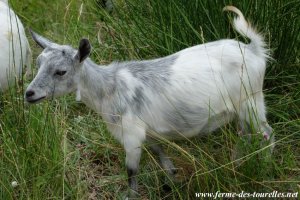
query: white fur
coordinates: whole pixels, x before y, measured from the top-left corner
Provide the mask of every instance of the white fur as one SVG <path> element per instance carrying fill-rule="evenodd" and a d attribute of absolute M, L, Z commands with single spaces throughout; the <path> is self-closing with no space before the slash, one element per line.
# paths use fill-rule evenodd
<path fill-rule="evenodd" d="M 3 91 L 7 89 L 9 85 L 14 83 L 14 78 L 19 78 L 22 73 L 22 68 L 25 64 L 29 70 L 30 69 L 31 59 L 31 53 L 29 45 L 25 33 L 24 28 L 21 22 L 12 9 L 10 9 L 6 1 L 0 1 L 0 44 L 1 48 L 0 55 L 0 91 Z M 31 72 L 28 70 L 27 74 Z"/>

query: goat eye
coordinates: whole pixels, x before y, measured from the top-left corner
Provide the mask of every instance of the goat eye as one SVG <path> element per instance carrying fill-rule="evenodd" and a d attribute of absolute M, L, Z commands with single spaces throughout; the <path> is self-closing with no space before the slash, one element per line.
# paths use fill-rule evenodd
<path fill-rule="evenodd" d="M 67 71 L 63 71 L 57 70 L 55 73 L 55 75 L 61 76 L 65 75 Z"/>

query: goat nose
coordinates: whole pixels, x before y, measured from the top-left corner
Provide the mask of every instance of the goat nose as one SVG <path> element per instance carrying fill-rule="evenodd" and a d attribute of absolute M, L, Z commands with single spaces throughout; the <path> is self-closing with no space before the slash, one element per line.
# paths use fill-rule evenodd
<path fill-rule="evenodd" d="M 25 95 L 27 98 L 31 97 L 35 95 L 35 92 L 33 90 L 30 90 L 26 91 Z"/>

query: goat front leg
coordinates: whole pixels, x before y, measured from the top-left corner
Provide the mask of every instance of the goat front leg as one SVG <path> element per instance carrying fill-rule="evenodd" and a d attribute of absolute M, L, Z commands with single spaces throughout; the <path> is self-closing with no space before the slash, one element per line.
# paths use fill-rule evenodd
<path fill-rule="evenodd" d="M 129 188 L 128 197 L 130 198 L 134 198 L 138 196 L 138 187 L 137 178 L 136 176 L 138 172 L 139 165 L 141 154 L 141 147 L 138 147 L 132 148 L 129 147 L 125 149 L 126 151 L 126 164 L 128 179 Z"/>
<path fill-rule="evenodd" d="M 128 177 L 129 190 L 128 194 L 128 198 L 132 199 L 138 197 L 138 189 L 137 176 L 139 165 L 142 149 L 142 144 L 145 140 L 145 130 L 140 126 L 129 125 L 131 126 L 123 127 L 122 132 L 122 136 L 123 144 L 126 154 L 126 165 Z"/>

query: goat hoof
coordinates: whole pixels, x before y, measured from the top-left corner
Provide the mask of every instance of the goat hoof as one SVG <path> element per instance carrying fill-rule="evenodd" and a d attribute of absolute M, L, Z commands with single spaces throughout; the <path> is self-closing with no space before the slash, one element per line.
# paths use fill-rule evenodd
<path fill-rule="evenodd" d="M 263 132 L 263 136 L 266 141 L 269 141 L 270 140 L 270 136 L 267 132 Z"/>
<path fill-rule="evenodd" d="M 171 171 L 171 175 L 175 176 L 178 172 L 179 171 L 175 168 L 173 168 L 169 171 Z"/>
<path fill-rule="evenodd" d="M 168 192 L 172 191 L 172 189 L 168 184 L 164 184 L 162 187 L 162 188 L 164 192 Z"/>

